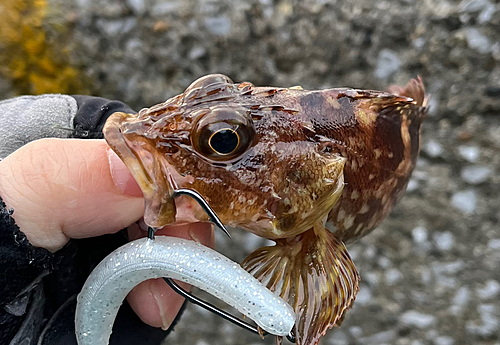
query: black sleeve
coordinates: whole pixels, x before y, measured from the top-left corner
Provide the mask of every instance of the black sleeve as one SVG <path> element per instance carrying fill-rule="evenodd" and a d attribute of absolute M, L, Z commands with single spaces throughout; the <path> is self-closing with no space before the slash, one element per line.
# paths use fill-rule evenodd
<path fill-rule="evenodd" d="M 54 255 L 46 249 L 34 247 L 29 242 L 25 234 L 21 232 L 11 216 L 13 211 L 6 208 L 7 207 L 0 196 L 0 267 L 2 267 L 0 278 L 0 306 L 3 307 L 10 302 L 28 285 L 43 272 L 51 272 L 53 268 Z"/>
<path fill-rule="evenodd" d="M 45 249 L 32 246 L 29 242 L 24 233 L 21 232 L 11 216 L 14 211 L 7 208 L 0 196 L 0 265 L 1 269 L 0 280 L 0 343 L 9 344 L 3 341 L 9 339 L 14 335 L 24 319 L 24 315 L 28 307 L 31 292 L 41 280 L 45 276 L 51 273 L 54 268 L 54 255 Z"/>
<path fill-rule="evenodd" d="M 72 97 L 76 99 L 78 108 L 74 121 L 74 128 L 73 137 L 78 138 L 83 138 L 98 139 L 103 138 L 102 130 L 107 118 L 115 112 L 136 113 L 132 109 L 122 102 L 98 97 L 78 95 L 72 95 Z"/>

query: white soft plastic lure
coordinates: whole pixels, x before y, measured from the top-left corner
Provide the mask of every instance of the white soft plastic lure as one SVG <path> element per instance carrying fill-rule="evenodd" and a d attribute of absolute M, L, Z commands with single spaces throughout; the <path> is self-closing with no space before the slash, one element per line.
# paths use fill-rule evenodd
<path fill-rule="evenodd" d="M 88 278 L 78 298 L 75 321 L 78 345 L 107 345 L 118 310 L 124 299 L 131 289 L 143 281 L 154 278 L 167 277 L 185 282 L 204 290 L 222 300 L 256 322 L 263 329 L 271 334 L 285 336 L 290 333 L 295 321 L 294 310 L 285 302 L 266 288 L 257 280 L 237 264 L 219 253 L 196 242 L 183 239 L 163 236 L 158 236 L 153 240 L 146 238 L 133 241 L 119 248 L 106 257 L 94 270 Z"/>

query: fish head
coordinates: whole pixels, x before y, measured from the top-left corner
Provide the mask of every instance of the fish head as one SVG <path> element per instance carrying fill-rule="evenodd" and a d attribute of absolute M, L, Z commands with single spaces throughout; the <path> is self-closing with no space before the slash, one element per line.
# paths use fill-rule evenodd
<path fill-rule="evenodd" d="M 104 129 L 105 138 L 110 146 L 125 162 L 143 190 L 146 204 L 144 220 L 149 226 L 160 227 L 175 221 L 207 221 L 207 214 L 191 199 L 182 195 L 175 204 L 172 197 L 174 189 L 187 188 L 199 192 L 225 224 L 243 228 L 256 234 L 271 239 L 289 237 L 302 233 L 326 216 L 340 196 L 344 184 L 343 177 L 344 157 L 331 151 L 323 141 L 315 138 L 313 127 L 295 106 L 302 89 L 259 88 L 249 83 L 234 84 L 227 76 L 217 74 L 203 77 L 192 83 L 183 93 L 157 105 L 134 114 L 115 113 L 108 120 Z M 281 97 L 273 97 L 278 92 Z"/>

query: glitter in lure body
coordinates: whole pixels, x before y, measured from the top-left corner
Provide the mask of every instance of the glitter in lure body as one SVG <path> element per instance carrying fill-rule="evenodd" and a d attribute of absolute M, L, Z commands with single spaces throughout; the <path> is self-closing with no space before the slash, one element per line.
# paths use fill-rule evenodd
<path fill-rule="evenodd" d="M 144 238 L 134 241 L 119 248 L 105 258 L 95 269 L 87 280 L 79 296 L 76 314 L 76 332 L 79 345 L 101 345 L 108 344 L 114 321 L 119 308 L 127 294 L 139 283 L 148 279 L 166 277 L 176 279 L 200 288 L 222 300 L 256 322 L 263 330 L 276 335 L 287 335 L 291 330 L 295 321 L 295 315 L 292 308 L 280 298 L 276 296 L 237 264 L 219 253 L 196 242 L 183 239 L 163 236 L 158 236 L 153 240 Z"/>

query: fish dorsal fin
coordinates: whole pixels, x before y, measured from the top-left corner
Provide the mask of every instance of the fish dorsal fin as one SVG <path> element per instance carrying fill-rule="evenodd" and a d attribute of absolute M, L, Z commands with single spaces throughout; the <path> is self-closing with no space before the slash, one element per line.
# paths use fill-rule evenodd
<path fill-rule="evenodd" d="M 345 312 L 352 304 L 359 289 L 359 275 L 342 241 L 337 238 L 320 224 L 316 224 L 312 229 L 290 239 L 277 240 L 275 246 L 261 248 L 252 253 L 243 261 L 242 266 L 258 279 L 272 291 L 277 291 L 279 295 L 293 307 L 296 313 L 295 335 L 298 345 L 315 345 L 329 328 L 340 325 Z"/>
<path fill-rule="evenodd" d="M 425 88 L 422 80 L 419 76 L 417 79 L 412 79 L 403 87 L 395 85 L 389 87 L 388 91 L 393 94 L 412 98 L 415 105 L 419 107 L 426 107 L 428 102 L 428 96 L 426 96 Z"/>

